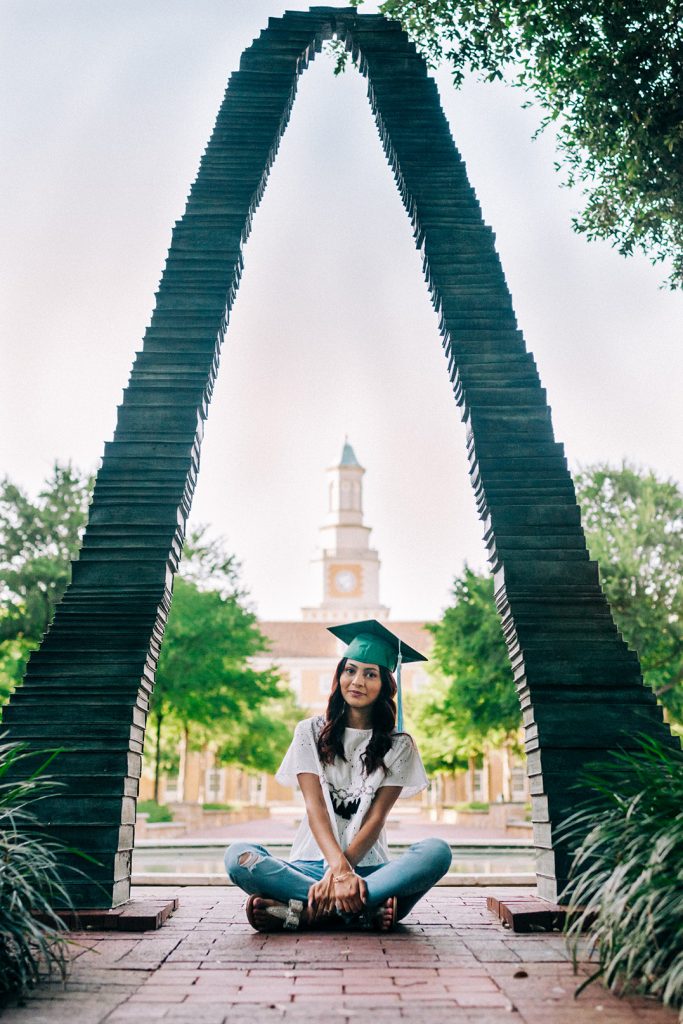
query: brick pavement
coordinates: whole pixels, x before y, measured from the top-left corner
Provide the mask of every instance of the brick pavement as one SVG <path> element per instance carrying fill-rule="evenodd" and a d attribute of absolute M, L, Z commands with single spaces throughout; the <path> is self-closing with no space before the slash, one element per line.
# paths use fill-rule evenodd
<path fill-rule="evenodd" d="M 373 1024 L 401 1021 L 441 1024 L 603 1024 L 674 1024 L 677 1015 L 642 997 L 619 1000 L 599 985 L 591 985 L 577 1000 L 572 996 L 577 983 L 561 935 L 511 935 L 485 909 L 486 894 L 504 889 L 437 888 L 417 906 L 398 931 L 390 934 L 317 932 L 262 935 L 253 931 L 244 918 L 242 895 L 237 890 L 200 887 L 170 888 L 162 894 L 179 894 L 182 906 L 160 931 L 129 935 L 87 932 L 73 936 L 74 963 L 66 990 L 55 984 L 40 986 L 23 1006 L 6 1009 L 2 1024 L 121 1024 L 130 1020 L 182 1022 L 189 1024 L 262 1024 L 344 1019 L 352 1024 L 371 1012 Z M 140 890 L 135 895 L 160 894 L 162 889 Z"/>

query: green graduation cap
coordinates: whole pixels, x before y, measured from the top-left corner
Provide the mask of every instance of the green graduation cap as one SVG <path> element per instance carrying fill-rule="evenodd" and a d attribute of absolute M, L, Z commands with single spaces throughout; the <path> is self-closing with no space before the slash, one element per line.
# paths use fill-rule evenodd
<path fill-rule="evenodd" d="M 342 655 L 347 658 L 351 658 L 363 663 L 381 665 L 397 674 L 397 730 L 403 732 L 403 714 L 400 676 L 402 662 L 428 661 L 428 659 L 408 645 L 375 619 L 354 622 L 331 627 L 327 627 L 330 632 L 348 645 Z"/>

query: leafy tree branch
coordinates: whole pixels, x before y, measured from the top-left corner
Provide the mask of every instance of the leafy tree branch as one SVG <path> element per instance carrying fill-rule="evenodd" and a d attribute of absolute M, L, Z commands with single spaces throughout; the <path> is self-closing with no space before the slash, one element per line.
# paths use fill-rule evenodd
<path fill-rule="evenodd" d="M 388 17 L 398 19 L 432 67 L 448 62 L 456 88 L 470 72 L 487 81 L 501 80 L 524 89 L 530 103 L 540 106 L 543 113 L 537 132 L 553 127 L 559 156 L 555 169 L 562 172 L 564 184 L 582 188 L 583 209 L 573 220 L 574 229 L 592 239 L 606 239 L 625 257 L 641 250 L 655 263 L 666 261 L 669 271 L 666 283 L 672 288 L 683 288 L 683 109 L 680 98 L 683 75 L 683 14 L 679 0 L 611 0 L 599 3 L 589 0 L 384 0 L 379 9 Z M 339 45 L 336 51 L 338 72 L 347 56 Z"/>

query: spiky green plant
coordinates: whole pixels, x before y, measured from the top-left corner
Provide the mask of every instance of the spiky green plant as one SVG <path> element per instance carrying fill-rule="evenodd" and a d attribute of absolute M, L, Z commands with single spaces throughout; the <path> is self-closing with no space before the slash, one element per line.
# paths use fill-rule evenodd
<path fill-rule="evenodd" d="M 569 886 L 563 897 L 569 908 L 566 932 L 575 967 L 578 961 L 582 937 L 587 931 L 597 956 L 595 972 L 581 984 L 576 994 L 599 976 L 615 993 L 633 991 L 658 997 L 667 1005 L 680 1006 L 683 1002 L 683 753 L 642 735 L 639 750 L 613 752 L 610 762 L 586 771 L 583 777 L 596 794 L 573 815 L 563 829 L 566 839 L 576 844 Z"/>
<path fill-rule="evenodd" d="M 57 752 L 45 753 L 42 763 L 30 772 L 26 763 L 16 772 L 18 764 L 36 757 L 22 743 L 2 742 L 0 737 L 0 1000 L 10 994 L 22 995 L 44 975 L 66 978 L 69 960 L 64 923 L 52 907 L 56 905 L 67 906 L 71 904 L 59 877 L 58 860 L 60 846 L 41 837 L 35 830 L 38 825 L 34 807 L 42 798 L 53 795 L 57 784 L 46 776 L 45 771 Z"/>

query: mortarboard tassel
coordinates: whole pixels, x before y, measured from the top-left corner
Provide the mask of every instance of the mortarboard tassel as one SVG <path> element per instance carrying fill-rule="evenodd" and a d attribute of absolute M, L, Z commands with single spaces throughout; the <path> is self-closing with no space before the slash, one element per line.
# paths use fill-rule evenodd
<path fill-rule="evenodd" d="M 400 733 L 404 731 L 401 678 L 401 667 L 402 661 L 401 642 L 399 638 L 398 643 L 398 656 L 396 670 L 397 692 L 397 729 Z"/>

